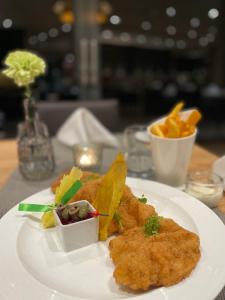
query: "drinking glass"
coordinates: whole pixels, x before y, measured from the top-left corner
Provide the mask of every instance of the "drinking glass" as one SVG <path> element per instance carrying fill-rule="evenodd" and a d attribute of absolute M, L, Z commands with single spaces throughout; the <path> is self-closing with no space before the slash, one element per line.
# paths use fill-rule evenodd
<path fill-rule="evenodd" d="M 195 172 L 190 172 L 187 177 L 186 184 L 186 189 L 185 191 L 192 196 L 198 199 L 211 208 L 215 208 L 216 207 L 223 196 L 223 180 L 219 175 L 215 174 L 210 171 L 193 171 Z"/>
<path fill-rule="evenodd" d="M 151 152 L 150 145 L 150 141 L 147 135 L 146 126 L 142 125 L 132 125 L 125 128 L 123 141 L 125 153 L 125 157 L 127 162 L 128 174 L 131 177 L 149 178 L 153 175 L 152 166 Z"/>

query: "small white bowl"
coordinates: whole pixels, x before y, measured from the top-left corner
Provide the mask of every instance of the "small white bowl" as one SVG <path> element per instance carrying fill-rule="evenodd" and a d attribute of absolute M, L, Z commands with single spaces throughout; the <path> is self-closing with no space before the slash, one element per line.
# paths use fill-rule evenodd
<path fill-rule="evenodd" d="M 223 178 L 222 178 L 216 174 L 215 174 L 210 171 L 197 171 L 193 172 L 190 172 L 187 177 L 186 185 L 186 189 L 185 191 L 192 196 L 198 199 L 208 206 L 208 207 L 213 208 L 217 207 L 218 203 L 222 199 L 223 195 Z"/>
<path fill-rule="evenodd" d="M 63 225 L 55 209 L 54 214 L 57 225 L 57 229 L 59 238 L 62 244 L 64 251 L 68 252 L 82 247 L 87 246 L 98 241 L 99 217 L 94 217 L 77 222 L 69 224 Z M 95 211 L 94 207 L 86 200 L 76 201 L 76 206 L 82 206 L 88 204 L 90 208 L 90 211 Z M 74 206 L 74 202 L 69 205 Z"/>

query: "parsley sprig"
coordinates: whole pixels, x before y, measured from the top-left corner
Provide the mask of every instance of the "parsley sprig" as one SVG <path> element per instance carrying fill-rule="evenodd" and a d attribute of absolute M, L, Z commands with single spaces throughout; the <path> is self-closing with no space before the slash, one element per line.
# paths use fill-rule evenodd
<path fill-rule="evenodd" d="M 119 212 L 116 211 L 114 214 L 113 218 L 118 225 L 121 231 L 122 229 L 123 231 L 123 226 L 121 216 L 119 213 Z"/>
<path fill-rule="evenodd" d="M 138 201 L 144 204 L 146 204 L 148 200 L 144 195 L 143 193 L 142 196 L 138 198 Z"/>
<path fill-rule="evenodd" d="M 144 226 L 144 232 L 146 236 L 150 236 L 154 235 L 158 233 L 160 228 L 160 219 L 161 221 L 162 217 L 156 215 L 152 215 L 154 216 L 149 217 L 146 222 Z"/>

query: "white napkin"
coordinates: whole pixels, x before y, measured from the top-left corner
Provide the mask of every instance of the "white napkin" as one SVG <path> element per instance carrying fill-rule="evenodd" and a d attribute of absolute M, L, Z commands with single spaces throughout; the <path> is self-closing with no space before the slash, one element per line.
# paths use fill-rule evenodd
<path fill-rule="evenodd" d="M 220 158 L 215 161 L 213 165 L 213 172 L 223 178 L 224 182 L 224 192 L 225 190 L 225 156 L 224 156 Z"/>
<path fill-rule="evenodd" d="M 118 141 L 108 129 L 102 125 L 90 111 L 84 108 L 80 108 L 75 110 L 63 124 L 59 129 L 56 135 L 57 139 L 62 143 L 68 146 L 72 146 L 77 143 L 89 143 L 93 142 L 100 143 L 114 147 L 118 147 Z"/>

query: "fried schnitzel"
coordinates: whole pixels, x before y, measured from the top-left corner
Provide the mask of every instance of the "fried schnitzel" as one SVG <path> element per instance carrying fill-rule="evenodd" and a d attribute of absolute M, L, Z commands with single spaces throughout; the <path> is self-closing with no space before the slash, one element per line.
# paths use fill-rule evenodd
<path fill-rule="evenodd" d="M 146 204 L 141 203 L 133 194 L 128 186 L 126 186 L 122 197 L 120 203 L 118 210 L 121 220 L 120 224 L 113 219 L 108 229 L 108 235 L 111 235 L 115 233 L 121 233 L 128 229 L 138 226 L 143 225 L 148 217 L 157 214 L 153 206 Z M 84 183 L 82 188 L 75 194 L 69 202 L 73 202 L 85 199 L 91 203 L 93 202 L 96 196 L 98 188 L 102 182 L 103 176 L 96 173 L 88 172 L 83 172 L 83 175 L 81 179 Z M 51 188 L 54 193 L 56 189 L 59 184 L 60 184 L 61 176 L 52 184 Z"/>
<path fill-rule="evenodd" d="M 195 234 L 181 227 L 171 219 L 159 218 L 159 231 L 153 235 L 147 235 L 144 231 L 144 226 L 149 217 L 158 215 L 155 210 L 151 205 L 141 203 L 134 195 L 128 186 L 125 186 L 123 194 L 117 212 L 121 218 L 119 223 L 113 218 L 108 229 L 108 236 L 117 233 L 122 234 L 110 241 L 109 245 L 110 255 L 115 265 L 114 277 L 117 283 L 134 291 L 147 290 L 154 287 L 169 286 L 179 282 L 190 274 L 200 259 L 200 244 L 199 237 Z M 102 183 L 103 176 L 94 173 L 84 172 L 82 179 L 83 185 L 79 191 L 71 198 L 70 202 L 86 199 L 92 204 L 96 196 L 98 189 Z M 53 193 L 60 182 L 60 179 L 52 185 Z"/>
<path fill-rule="evenodd" d="M 160 229 L 158 234 L 150 236 L 146 236 L 142 227 L 136 227 L 126 231 L 121 235 L 110 241 L 109 248 L 111 257 L 115 265 L 114 277 L 117 283 L 133 290 L 147 290 L 153 287 L 168 286 L 175 284 L 179 282 L 190 274 L 196 265 L 200 257 L 200 243 L 197 235 L 183 228 L 170 219 L 162 218 L 160 221 Z"/>

